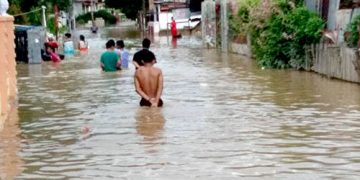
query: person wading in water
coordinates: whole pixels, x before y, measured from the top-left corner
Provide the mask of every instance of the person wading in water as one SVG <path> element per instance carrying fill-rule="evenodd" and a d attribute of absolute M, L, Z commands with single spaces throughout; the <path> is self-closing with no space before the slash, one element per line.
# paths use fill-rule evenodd
<path fill-rule="evenodd" d="M 161 69 L 158 68 L 153 66 L 156 62 L 156 58 L 154 54 L 150 51 L 147 51 L 143 53 L 143 66 L 141 66 L 136 70 L 134 79 L 135 83 L 136 92 L 141 96 L 140 106 L 159 107 L 163 106 L 163 102 L 161 99 L 161 97 L 163 89 L 163 77 Z"/>
<path fill-rule="evenodd" d="M 133 59 L 133 63 L 136 69 L 140 68 L 139 67 L 144 65 L 143 61 L 144 53 L 147 53 L 149 50 L 151 42 L 148 38 L 144 38 L 142 42 L 142 47 L 144 48 L 140 50 L 134 54 Z M 156 60 L 155 61 L 156 63 Z"/>

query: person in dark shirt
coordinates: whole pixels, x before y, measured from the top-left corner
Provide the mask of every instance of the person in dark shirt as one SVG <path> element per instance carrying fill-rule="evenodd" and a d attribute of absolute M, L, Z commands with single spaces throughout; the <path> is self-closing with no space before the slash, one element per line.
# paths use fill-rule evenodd
<path fill-rule="evenodd" d="M 142 45 L 143 49 L 135 53 L 133 57 L 133 63 L 136 69 L 137 69 L 141 66 L 144 66 L 144 61 L 143 63 L 144 57 L 145 56 L 149 55 L 148 51 L 151 51 L 149 50 L 151 42 L 149 39 L 145 38 L 142 42 Z M 156 58 L 155 61 L 156 63 Z"/>

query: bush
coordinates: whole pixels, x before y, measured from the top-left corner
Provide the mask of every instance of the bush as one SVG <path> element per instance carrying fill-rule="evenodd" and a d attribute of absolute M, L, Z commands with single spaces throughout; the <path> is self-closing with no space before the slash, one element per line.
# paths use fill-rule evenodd
<path fill-rule="evenodd" d="M 312 44 L 320 42 L 321 32 L 324 26 L 323 20 L 316 14 L 311 12 L 302 6 L 296 7 L 294 4 L 286 5 L 284 0 L 279 0 L 278 11 L 273 11 L 269 17 L 261 28 L 254 28 L 251 30 L 252 44 L 252 49 L 258 62 L 261 66 L 273 68 L 285 68 L 294 67 L 298 69 L 305 68 L 305 57 L 306 47 Z"/>
<path fill-rule="evenodd" d="M 347 31 L 350 32 L 350 35 L 347 39 L 346 37 L 346 42 L 349 47 L 353 47 L 353 48 L 358 46 L 359 36 L 359 31 L 358 27 L 360 23 L 360 15 L 359 15 L 357 16 L 356 16 L 349 26 L 348 25 Z"/>
<path fill-rule="evenodd" d="M 54 16 L 50 16 L 52 17 L 48 17 L 47 20 L 47 29 L 50 33 L 55 34 L 56 34 L 55 18 Z M 63 26 L 58 29 L 58 33 L 62 34 L 63 33 L 67 30 L 67 27 L 65 26 Z"/>
<path fill-rule="evenodd" d="M 31 25 L 38 25 L 38 26 L 42 24 L 42 12 L 40 11 L 35 11 L 37 10 L 40 8 L 38 7 L 33 7 L 29 10 L 32 11 L 33 11 L 35 12 L 27 14 L 27 16 Z"/>
<path fill-rule="evenodd" d="M 251 11 L 257 6 L 260 4 L 260 0 L 244 0 L 239 2 L 239 8 L 237 13 L 235 16 L 231 15 L 230 14 L 229 21 L 229 25 L 230 35 L 234 38 L 241 37 L 245 37 L 249 33 L 249 29 L 252 21 L 253 16 L 251 15 Z"/>
<path fill-rule="evenodd" d="M 100 11 L 94 12 L 94 18 L 103 18 L 106 24 L 115 24 L 116 22 L 116 17 L 114 16 L 110 13 L 105 10 L 98 10 Z M 91 12 L 84 14 L 76 17 L 76 21 L 80 24 L 84 24 L 91 20 Z"/>

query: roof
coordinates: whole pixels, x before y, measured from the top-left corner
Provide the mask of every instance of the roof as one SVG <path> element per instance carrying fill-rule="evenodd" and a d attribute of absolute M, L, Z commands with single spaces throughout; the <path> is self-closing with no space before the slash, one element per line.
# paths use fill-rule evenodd
<path fill-rule="evenodd" d="M 31 29 L 38 28 L 36 27 L 40 27 L 42 26 L 37 26 L 23 25 L 15 25 L 15 31 L 25 31 Z"/>

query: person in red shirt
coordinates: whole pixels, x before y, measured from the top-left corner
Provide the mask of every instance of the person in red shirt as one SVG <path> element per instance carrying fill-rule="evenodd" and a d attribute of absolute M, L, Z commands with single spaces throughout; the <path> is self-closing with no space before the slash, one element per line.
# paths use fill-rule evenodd
<path fill-rule="evenodd" d="M 176 22 L 172 16 L 171 19 L 171 25 L 170 23 L 172 37 L 175 38 L 178 36 L 177 31 Z"/>
<path fill-rule="evenodd" d="M 48 42 L 47 42 L 49 46 L 55 50 L 55 52 L 58 47 L 58 44 L 54 39 L 53 37 L 49 37 L 48 40 Z"/>
<path fill-rule="evenodd" d="M 48 53 L 50 57 L 52 62 L 57 63 L 61 61 L 60 57 L 57 53 L 56 55 L 54 48 L 50 47 L 52 46 L 47 46 L 47 53 Z"/>

